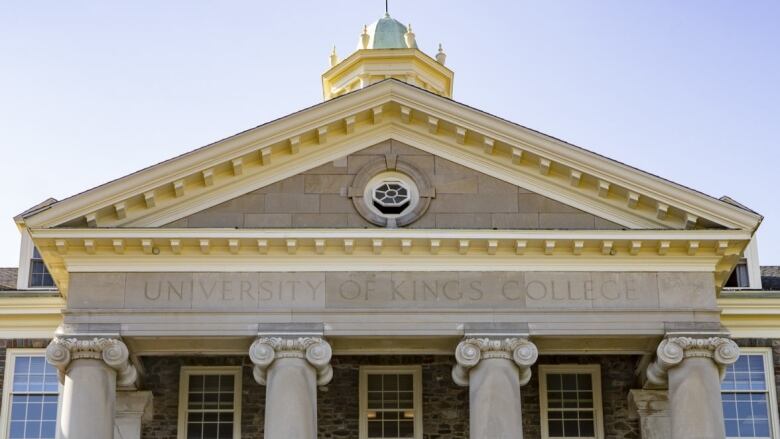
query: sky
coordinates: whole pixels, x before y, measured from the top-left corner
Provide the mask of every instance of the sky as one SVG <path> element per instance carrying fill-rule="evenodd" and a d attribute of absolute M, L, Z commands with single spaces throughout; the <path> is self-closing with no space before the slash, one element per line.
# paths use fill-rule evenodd
<path fill-rule="evenodd" d="M 758 235 L 761 265 L 780 265 L 780 216 L 778 131 L 780 119 L 780 0 L 665 0 L 640 2 L 620 0 L 556 1 L 390 0 L 390 14 L 404 23 L 411 22 L 421 49 L 432 55 L 442 42 L 455 76 L 454 99 L 717 197 L 726 194 L 765 216 Z M 19 235 L 12 217 L 49 197 L 61 199 L 177 155 L 322 101 L 320 77 L 334 43 L 341 58 L 355 50 L 362 27 L 384 15 L 383 0 L 284 1 L 138 0 L 92 1 L 4 0 L 0 8 L 0 266 L 17 266 Z"/>

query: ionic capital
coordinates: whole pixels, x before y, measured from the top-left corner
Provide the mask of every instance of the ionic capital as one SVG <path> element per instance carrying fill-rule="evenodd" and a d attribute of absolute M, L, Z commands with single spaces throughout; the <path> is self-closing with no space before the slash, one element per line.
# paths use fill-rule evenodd
<path fill-rule="evenodd" d="M 294 358 L 305 359 L 317 372 L 317 385 L 325 385 L 330 382 L 333 372 L 330 363 L 332 355 L 332 349 L 328 342 L 319 337 L 301 336 L 303 337 L 259 337 L 251 346 L 249 352 L 250 359 L 254 364 L 253 374 L 257 382 L 262 385 L 266 385 L 266 376 L 268 368 L 273 364 L 276 359 L 287 358 Z"/>
<path fill-rule="evenodd" d="M 481 338 L 466 338 L 458 344 L 455 353 L 457 364 L 453 367 L 452 376 L 456 384 L 463 386 L 469 386 L 469 370 L 477 365 L 480 361 L 488 359 L 503 359 L 513 361 L 518 367 L 521 373 L 520 380 L 521 385 L 527 384 L 531 377 L 530 367 L 534 364 L 538 357 L 538 349 L 533 343 L 524 338 L 517 337 L 500 339 L 496 338 L 483 337 Z"/>
<path fill-rule="evenodd" d="M 58 369 L 61 382 L 64 377 L 71 362 L 80 359 L 91 359 L 100 360 L 117 372 L 117 385 L 121 387 L 131 386 L 136 382 L 138 375 L 136 369 L 129 361 L 129 352 L 127 347 L 121 340 L 114 338 L 100 338 L 84 339 L 55 337 L 46 348 L 46 358 L 48 362 Z"/>
<path fill-rule="evenodd" d="M 663 340 L 659 345 L 656 352 L 657 356 L 655 362 L 650 365 L 647 370 L 648 381 L 654 385 L 663 386 L 667 384 L 668 370 L 679 365 L 687 358 L 708 358 L 715 362 L 722 372 L 730 365 L 736 362 L 740 354 L 739 348 L 735 342 L 729 338 L 719 337 L 698 338 L 681 336 L 683 337 L 669 337 Z"/>

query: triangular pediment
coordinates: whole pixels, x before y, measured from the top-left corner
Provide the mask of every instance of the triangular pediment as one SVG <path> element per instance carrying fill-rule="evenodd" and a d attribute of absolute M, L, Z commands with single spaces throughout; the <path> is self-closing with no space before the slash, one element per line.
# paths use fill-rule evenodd
<path fill-rule="evenodd" d="M 349 194 L 362 194 L 365 190 L 361 183 L 365 174 L 376 174 L 391 161 L 411 167 L 431 186 L 431 196 L 427 207 L 419 212 L 404 227 L 421 229 L 477 229 L 522 230 L 552 229 L 561 230 L 621 230 L 622 226 L 526 189 L 394 140 L 387 140 L 349 155 L 237 197 L 164 225 L 175 228 L 369 228 L 382 226 L 370 221 L 370 205 L 373 200 L 362 197 L 354 198 Z"/>
<path fill-rule="evenodd" d="M 457 165 L 621 227 L 631 229 L 690 229 L 694 228 L 755 230 L 761 219 L 757 214 L 702 194 L 542 134 L 394 80 L 388 80 L 255 128 L 53 204 L 16 220 L 30 228 L 75 227 L 160 227 L 247 194 L 345 158 L 385 141 L 393 140 Z"/>

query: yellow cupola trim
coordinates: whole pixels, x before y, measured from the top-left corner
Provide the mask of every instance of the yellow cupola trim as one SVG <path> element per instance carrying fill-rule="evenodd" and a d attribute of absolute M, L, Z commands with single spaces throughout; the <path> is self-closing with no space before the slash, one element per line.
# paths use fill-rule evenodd
<path fill-rule="evenodd" d="M 444 66 L 446 56 L 440 43 L 435 59 L 419 50 L 412 26 L 403 24 L 386 13 L 384 17 L 369 25 L 364 26 L 360 35 L 356 51 L 343 60 L 339 60 L 334 47 L 329 57 L 330 67 L 322 76 L 323 94 L 326 100 L 339 96 L 389 78 L 397 79 L 439 95 L 451 98 L 453 85 L 454 73 Z"/>

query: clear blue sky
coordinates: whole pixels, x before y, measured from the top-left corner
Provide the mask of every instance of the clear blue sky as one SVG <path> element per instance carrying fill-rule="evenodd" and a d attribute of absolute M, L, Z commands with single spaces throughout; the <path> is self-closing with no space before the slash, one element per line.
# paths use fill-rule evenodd
<path fill-rule="evenodd" d="M 390 0 L 391 15 L 413 25 L 421 48 L 432 54 L 440 41 L 448 54 L 448 64 L 455 72 L 455 99 L 715 196 L 727 194 L 766 216 L 760 235 L 761 264 L 780 264 L 780 214 L 778 133 L 780 118 L 780 0 L 597 1 L 556 1 Z M 381 0 L 268 2 L 264 1 L 42 1 L 0 2 L 0 147 L 2 166 L 0 220 L 0 267 L 18 264 L 18 235 L 11 217 L 50 196 L 62 198 L 321 101 L 320 74 L 324 71 L 331 46 L 335 43 L 342 58 L 355 48 L 362 26 L 382 16 L 384 4 Z"/>

